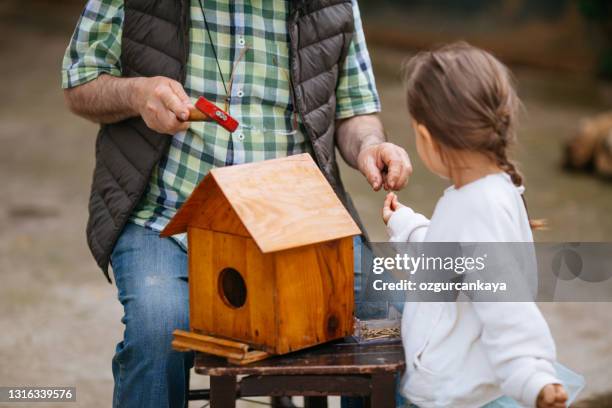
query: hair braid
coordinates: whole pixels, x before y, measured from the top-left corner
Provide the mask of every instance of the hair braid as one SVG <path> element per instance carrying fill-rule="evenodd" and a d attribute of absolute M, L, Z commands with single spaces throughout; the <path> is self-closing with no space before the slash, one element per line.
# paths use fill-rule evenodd
<path fill-rule="evenodd" d="M 517 168 L 515 163 L 507 158 L 507 150 L 506 143 L 499 143 L 498 149 L 493 150 L 497 164 L 503 171 L 507 173 L 515 186 L 520 187 L 523 185 L 523 177 L 521 173 Z M 545 220 L 541 219 L 533 219 L 529 218 L 529 213 L 525 195 L 521 193 L 521 196 L 529 221 L 530 228 L 535 230 L 544 228 L 546 224 Z"/>
<path fill-rule="evenodd" d="M 498 144 L 497 148 L 493 150 L 497 164 L 500 168 L 510 176 L 511 180 L 515 186 L 519 187 L 523 185 L 523 177 L 520 171 L 517 169 L 516 164 L 507 157 L 507 145 L 504 137 L 500 135 L 502 140 Z"/>

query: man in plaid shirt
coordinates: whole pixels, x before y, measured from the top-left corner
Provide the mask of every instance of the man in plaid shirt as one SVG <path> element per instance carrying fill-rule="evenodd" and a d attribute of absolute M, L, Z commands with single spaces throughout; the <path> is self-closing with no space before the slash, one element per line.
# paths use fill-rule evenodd
<path fill-rule="evenodd" d="M 213 167 L 263 160 L 312 151 L 302 120 L 294 111 L 289 74 L 288 2 L 276 0 L 255 1 L 239 0 L 190 1 L 189 54 L 186 67 L 186 79 L 183 84 L 166 77 L 122 78 L 121 56 L 124 0 L 88 0 L 63 59 L 62 82 L 68 106 L 77 114 L 98 123 L 112 123 L 140 115 L 150 129 L 173 136 L 169 150 L 154 170 L 146 190 L 114 248 L 111 259 L 120 300 L 124 308 L 125 339 L 117 345 L 113 366 L 115 384 L 113 406 L 183 406 L 191 360 L 188 354 L 173 352 L 170 345 L 173 328 L 188 328 L 188 303 L 186 242 L 184 236 L 176 236 L 174 241 L 157 237 L 204 175 Z M 405 150 L 385 141 L 382 125 L 376 114 L 380 107 L 357 4 L 353 1 L 355 32 L 336 89 L 336 144 L 347 163 L 361 171 L 375 190 L 382 188 L 397 190 L 403 187 L 412 168 Z M 187 122 L 189 109 L 200 94 L 228 111 L 241 123 L 239 129 L 231 135 L 213 122 Z M 215 48 L 213 54 L 205 25 L 204 16 L 210 28 L 210 39 Z"/>

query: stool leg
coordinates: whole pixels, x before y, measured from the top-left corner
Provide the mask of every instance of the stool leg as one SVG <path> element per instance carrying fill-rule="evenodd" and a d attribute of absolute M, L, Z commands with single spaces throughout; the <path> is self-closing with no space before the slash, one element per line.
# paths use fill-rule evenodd
<path fill-rule="evenodd" d="M 211 408 L 234 408 L 236 403 L 237 385 L 237 381 L 235 376 L 210 376 L 210 404 Z"/>
<path fill-rule="evenodd" d="M 305 396 L 304 399 L 304 408 L 327 408 L 327 397 L 325 396 Z"/>
<path fill-rule="evenodd" d="M 373 374 L 371 378 L 371 383 L 372 391 L 369 399 L 370 401 L 371 408 L 395 408 L 395 373 L 381 373 L 379 374 Z"/>

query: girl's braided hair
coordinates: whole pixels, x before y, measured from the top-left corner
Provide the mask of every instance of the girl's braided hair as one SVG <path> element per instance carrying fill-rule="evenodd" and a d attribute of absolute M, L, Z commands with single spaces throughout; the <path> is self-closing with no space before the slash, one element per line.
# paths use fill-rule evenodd
<path fill-rule="evenodd" d="M 507 67 L 489 53 L 464 42 L 459 42 L 444 46 L 436 50 L 420 52 L 409 60 L 404 67 L 407 90 L 407 103 L 411 115 L 416 122 L 425 126 L 440 145 L 459 150 L 467 149 L 488 154 L 502 170 L 506 172 L 516 186 L 522 186 L 523 178 L 515 163 L 508 156 L 508 149 L 516 140 L 515 128 L 520 101 L 514 88 L 512 77 Z M 544 225 L 542 221 L 530 220 L 531 228 L 538 228 Z"/>

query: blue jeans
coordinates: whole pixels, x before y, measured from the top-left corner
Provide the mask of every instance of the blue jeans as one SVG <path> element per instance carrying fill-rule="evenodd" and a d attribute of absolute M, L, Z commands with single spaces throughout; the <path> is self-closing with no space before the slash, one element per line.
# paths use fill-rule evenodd
<path fill-rule="evenodd" d="M 158 233 L 133 224 L 127 224 L 112 253 L 111 261 L 119 298 L 124 310 L 122 321 L 125 326 L 123 340 L 117 344 L 112 366 L 114 380 L 113 407 L 146 408 L 161 407 L 183 408 L 189 383 L 189 371 L 193 364 L 193 354 L 176 352 L 171 347 L 173 329 L 189 329 L 189 307 L 187 273 L 187 255 L 174 240 L 159 238 Z"/>

